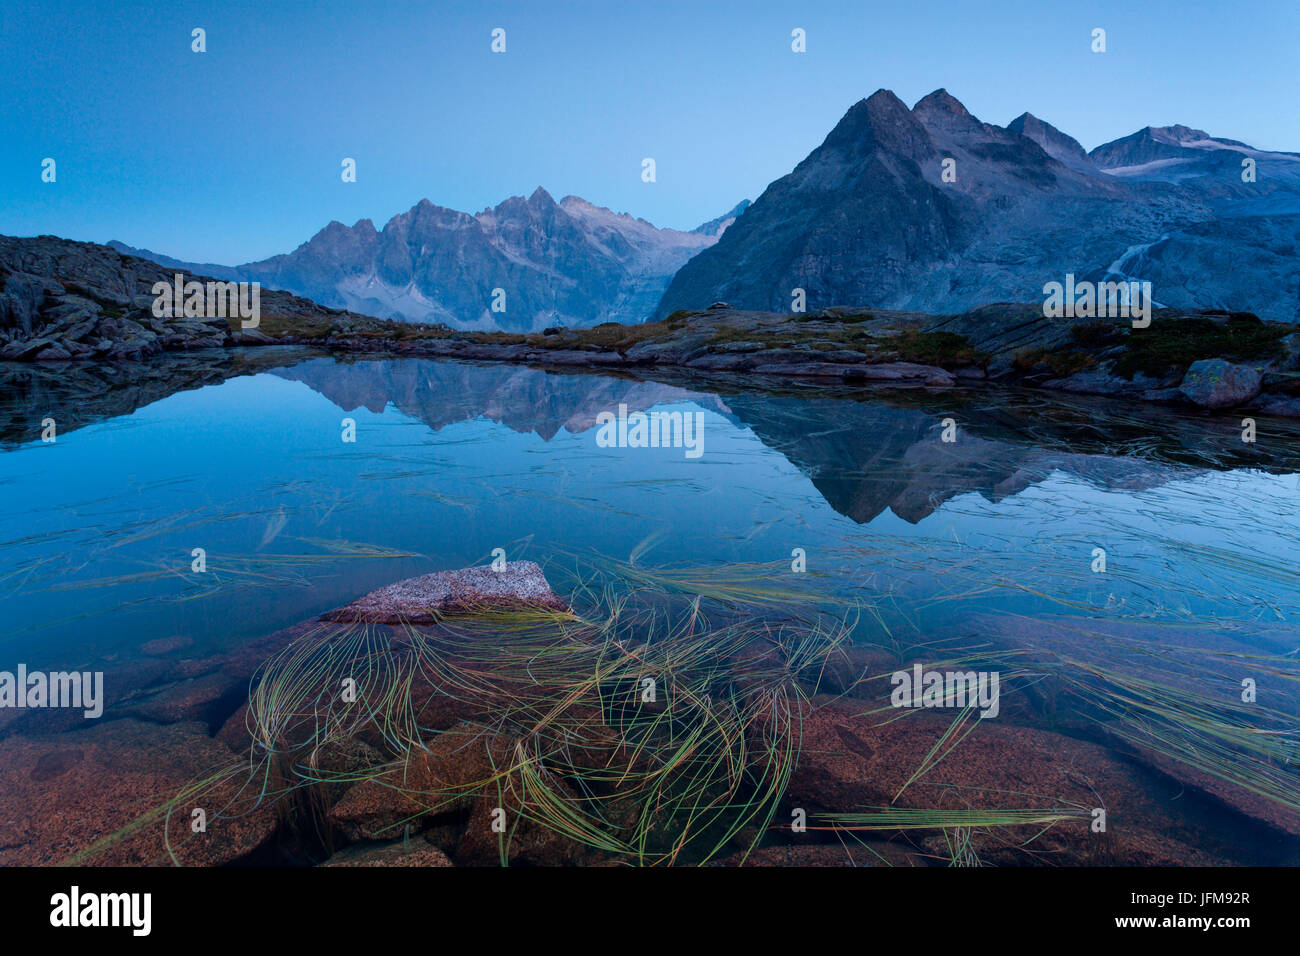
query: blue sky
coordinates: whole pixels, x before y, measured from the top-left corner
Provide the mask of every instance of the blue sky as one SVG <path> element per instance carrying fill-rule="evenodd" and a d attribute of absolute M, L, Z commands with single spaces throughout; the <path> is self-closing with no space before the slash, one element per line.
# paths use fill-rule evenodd
<path fill-rule="evenodd" d="M 691 228 L 759 192 L 814 149 L 853 102 L 884 86 L 910 103 L 943 86 L 986 122 L 1004 124 L 1027 109 L 1092 147 L 1150 125 L 1186 124 L 1268 149 L 1300 150 L 1300 4 L 1294 0 L 1099 2 L 716 2 L 401 2 L 95 3 L 6 0 L 0 10 L 0 233 L 122 241 L 191 260 L 236 264 L 293 249 L 330 220 L 383 222 L 423 198 L 471 213 L 542 185 L 558 199 L 571 193 L 667 227 Z M 807 53 L 791 53 L 790 32 L 799 26 L 807 32 Z M 1107 29 L 1107 53 L 1090 52 L 1092 28 Z M 656 158 L 657 183 L 641 182 L 641 158 Z M 207 30 L 207 53 L 190 52 L 192 28 Z M 341 182 L 340 161 L 357 159 L 357 183 Z M 494 27 L 507 30 L 507 53 L 490 52 Z M 40 182 L 43 158 L 57 161 L 57 183 Z"/>

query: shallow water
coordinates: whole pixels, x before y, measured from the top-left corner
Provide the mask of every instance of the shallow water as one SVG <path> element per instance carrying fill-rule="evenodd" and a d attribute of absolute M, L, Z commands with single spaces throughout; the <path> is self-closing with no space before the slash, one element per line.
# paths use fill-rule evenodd
<path fill-rule="evenodd" d="M 1152 418 L 1147 427 L 1152 446 L 1171 428 L 1202 432 L 1142 455 L 1105 453 L 1105 414 L 1092 414 L 1093 449 L 1044 424 L 1063 415 L 1040 397 L 1023 410 L 991 405 L 988 393 L 968 402 L 877 393 L 863 401 L 811 389 L 784 395 L 413 359 L 346 362 L 311 357 L 299 363 L 174 394 L 40 442 L 39 418 L 65 418 L 57 393 L 29 413 L 32 437 L 1 454 L 0 635 L 5 657 L 37 657 L 66 646 L 124 647 L 181 632 L 208 646 L 240 640 L 330 609 L 380 584 L 415 573 L 486 562 L 497 547 L 564 576 L 567 553 L 595 552 L 622 560 L 649 537 L 646 564 L 715 566 L 733 562 L 791 563 L 793 548 L 805 549 L 808 571 L 834 574 L 838 591 L 889 603 L 926 626 L 950 626 L 991 606 L 1027 614 L 1065 611 L 1171 622 L 1288 625 L 1300 609 L 1298 474 L 1267 445 L 1299 449 L 1289 423 L 1268 421 L 1261 428 L 1262 449 L 1231 449 L 1231 423 Z M 702 455 L 692 460 L 682 448 L 600 448 L 595 416 L 624 402 L 631 409 L 697 412 L 703 417 Z M 1143 423 L 1116 417 L 1115 443 L 1131 446 Z M 1226 448 L 1281 471 L 1222 464 Z M 206 574 L 191 571 L 194 548 L 206 550 Z M 1095 547 L 1106 550 L 1106 573 L 1093 573 Z M 356 420 L 356 442 L 342 440 L 344 417 Z M 942 441 L 943 419 L 952 417 L 956 441 Z"/>
<path fill-rule="evenodd" d="M 416 574 L 486 563 L 498 547 L 510 559 L 536 559 L 561 594 L 605 558 L 702 574 L 740 564 L 761 566 L 767 582 L 814 583 L 836 612 L 847 598 L 866 608 L 854 638 L 892 648 L 902 661 L 925 660 L 935 646 L 1013 652 L 1029 648 L 1178 684 L 1189 680 L 1231 705 L 1241 674 L 1223 661 L 1261 661 L 1275 680 L 1256 727 L 1295 726 L 1300 607 L 1300 441 L 1292 423 L 1261 419 L 1257 443 L 1241 443 L 1239 420 L 991 390 L 968 394 L 873 393 L 717 379 L 652 380 L 412 359 L 339 360 L 289 350 L 267 350 L 253 360 L 169 359 L 137 371 L 13 369 L 0 393 L 0 488 L 0 667 L 81 668 L 96 660 L 134 658 L 145 642 L 183 634 L 213 653 L 323 613 L 383 584 Z M 692 459 L 683 448 L 601 447 L 597 415 L 627 408 L 700 414 L 703 453 Z M 40 440 L 41 419 L 65 423 L 53 444 Z M 807 574 L 791 570 L 795 548 L 805 555 Z M 205 551 L 206 572 L 191 567 L 196 547 Z M 355 421 L 355 442 L 344 441 L 344 419 Z M 1289 770 L 1267 769 L 1286 789 Z"/>

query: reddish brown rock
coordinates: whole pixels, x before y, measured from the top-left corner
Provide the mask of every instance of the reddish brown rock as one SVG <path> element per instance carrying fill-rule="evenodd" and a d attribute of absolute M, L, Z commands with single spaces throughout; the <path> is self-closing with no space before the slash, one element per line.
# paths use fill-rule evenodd
<path fill-rule="evenodd" d="M 421 839 L 406 841 L 400 840 L 385 844 L 356 844 L 338 852 L 320 865 L 330 867 L 383 867 L 387 866 L 410 867 L 452 867 L 452 862 L 444 852 L 435 846 Z"/>
<path fill-rule="evenodd" d="M 433 816 L 470 808 L 479 789 L 493 784 L 495 777 L 509 768 L 514 745 L 509 739 L 463 722 L 426 742 L 427 751 L 411 751 L 406 758 L 375 777 L 353 785 L 329 811 L 327 819 L 351 840 L 386 840 L 400 834 L 408 824 L 417 831 L 428 825 Z"/>
<path fill-rule="evenodd" d="M 545 866 L 579 866 L 591 859 L 593 851 L 581 843 L 533 821 L 530 817 L 537 809 L 526 805 L 513 779 L 503 782 L 503 792 L 486 794 L 478 798 L 454 856 L 457 866 L 500 866 L 505 861 L 512 865 Z M 573 792 L 563 782 L 551 781 L 552 785 L 566 801 L 575 799 Z M 503 819 L 505 831 L 500 833 L 493 831 L 493 819 Z M 497 809 L 504 810 L 504 816 L 494 815 Z"/>
<path fill-rule="evenodd" d="M 236 768 L 238 759 L 224 745 L 209 738 L 199 724 L 160 725 L 115 719 L 74 732 L 47 736 L 13 736 L 0 743 L 0 865 L 52 865 L 86 852 L 79 862 L 96 865 L 155 865 L 173 862 L 167 851 L 165 813 L 158 811 L 190 785 L 217 770 Z M 216 865 L 238 859 L 269 840 L 277 825 L 276 813 L 269 805 L 256 803 L 255 797 L 238 793 L 249 777 L 236 773 L 224 783 L 207 788 L 173 811 L 170 834 L 177 861 L 188 865 Z M 209 815 L 207 833 L 194 835 L 189 824 L 194 806 L 204 807 Z M 218 812 L 233 801 L 234 820 Z"/>
<path fill-rule="evenodd" d="M 854 840 L 848 840 L 843 844 L 813 844 L 801 846 L 772 846 L 759 848 L 747 854 L 738 853 L 709 865 L 737 867 L 859 867 L 893 866 L 915 867 L 928 865 L 922 856 L 913 850 L 885 842 L 861 844 Z"/>
<path fill-rule="evenodd" d="M 167 685 L 147 695 L 122 701 L 116 711 L 120 716 L 135 717 L 162 723 L 197 721 L 209 723 L 223 719 L 231 708 L 247 697 L 248 681 L 217 671 L 195 678 L 180 681 Z"/>
<path fill-rule="evenodd" d="M 373 591 L 344 607 L 324 615 L 324 620 L 346 622 L 355 621 L 390 624 L 407 623 L 433 623 L 437 613 L 493 607 L 529 607 L 568 612 L 568 606 L 554 594 L 537 564 L 530 561 L 505 562 L 501 570 L 494 570 L 490 565 L 435 573 L 404 580 Z"/>
<path fill-rule="evenodd" d="M 159 657 L 171 656 L 176 652 L 187 648 L 193 645 L 193 639 L 186 636 L 179 635 L 166 638 L 160 638 L 148 641 L 140 645 L 140 650 L 144 655 Z"/>
<path fill-rule="evenodd" d="M 852 813 L 890 806 L 932 809 L 1006 809 L 1083 808 L 1082 818 L 1060 822 L 1023 849 L 1018 845 L 1042 829 L 1039 825 L 987 828 L 974 843 L 981 858 L 1002 862 L 1101 863 L 1155 865 L 1221 863 L 1214 846 L 1222 841 L 1213 831 L 1183 817 L 1174 803 L 1178 791 L 1156 785 L 1149 775 L 1100 746 L 1043 730 L 976 719 L 971 733 L 911 783 L 907 783 L 951 725 L 955 712 L 863 713 L 857 702 L 819 699 L 802 724 L 800 758 L 787 790 L 786 805 L 805 809 L 811 817 L 826 813 Z M 1108 813 L 1108 830 L 1103 835 L 1091 832 L 1089 810 L 1102 806 Z M 946 856 L 941 837 L 918 842 L 938 858 Z"/>
<path fill-rule="evenodd" d="M 214 736 L 237 754 L 247 754 L 252 746 L 253 738 L 247 726 L 248 714 L 248 705 L 245 703 L 238 708 L 223 724 Z"/>
<path fill-rule="evenodd" d="M 1273 800 L 1158 752 L 1115 735 L 1114 744 L 1117 749 L 1128 754 L 1134 759 L 1178 781 L 1190 789 L 1207 795 L 1239 813 L 1275 828 L 1286 840 L 1300 836 L 1300 813 Z"/>

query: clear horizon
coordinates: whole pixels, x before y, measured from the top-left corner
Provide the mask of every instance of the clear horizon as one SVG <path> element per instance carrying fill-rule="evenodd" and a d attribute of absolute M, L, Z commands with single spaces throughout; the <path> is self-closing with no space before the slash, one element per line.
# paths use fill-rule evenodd
<path fill-rule="evenodd" d="M 470 4 L 386 4 L 381 15 L 340 3 L 280 6 L 175 4 L 158 13 L 145 4 L 119 4 L 110 15 L 91 3 L 7 5 L 0 49 L 14 68 L 0 82 L 0 111 L 9 119 L 0 165 L 7 187 L 0 203 L 0 233 L 121 242 L 190 261 L 237 264 L 293 250 L 331 221 L 384 223 L 423 199 L 471 214 L 541 186 L 558 200 L 568 193 L 671 229 L 690 229 L 759 194 L 816 148 L 851 105 L 879 88 L 891 89 L 908 104 L 944 87 L 980 119 L 1003 126 L 1027 110 L 1092 148 L 1149 126 L 1184 124 L 1268 150 L 1300 151 L 1296 99 L 1300 4 L 1263 0 L 1234 6 L 1158 1 L 1137 12 L 1110 1 L 1080 12 L 1027 3 L 941 3 L 904 9 L 832 3 L 806 7 L 765 2 L 731 14 L 675 2 L 630 10 L 595 3 L 499 4 L 484 13 Z M 1092 28 L 1107 29 L 1107 53 L 1090 52 Z M 797 26 L 807 33 L 807 53 L 792 53 L 790 33 Z M 191 52 L 193 27 L 206 29 L 207 53 Z M 642 158 L 656 159 L 657 182 L 641 182 Z M 340 181 L 345 156 L 357 160 L 357 182 Z M 506 29 L 506 53 L 491 52 L 491 30 Z M 57 182 L 40 181 L 45 156 L 57 161 Z"/>

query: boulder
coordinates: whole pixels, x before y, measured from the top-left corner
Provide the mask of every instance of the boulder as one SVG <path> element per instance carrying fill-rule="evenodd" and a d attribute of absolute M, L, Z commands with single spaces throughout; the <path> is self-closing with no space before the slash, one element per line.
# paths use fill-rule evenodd
<path fill-rule="evenodd" d="M 1250 400 L 1260 394 L 1262 383 L 1262 375 L 1259 369 L 1251 366 L 1231 363 L 1221 359 L 1204 359 L 1191 364 L 1179 387 L 1179 394 L 1201 408 L 1214 409 L 1228 408 Z"/>
<path fill-rule="evenodd" d="M 492 608 L 536 608 L 564 612 L 570 608 L 555 595 L 538 565 L 530 561 L 506 562 L 499 571 L 488 565 L 458 570 L 439 572 L 403 580 L 371 592 L 348 605 L 323 616 L 325 620 L 392 624 L 407 623 L 419 624 L 435 622 L 437 614 L 450 611 Z"/>
<path fill-rule="evenodd" d="M 475 803 L 474 795 L 507 769 L 515 743 L 506 737 L 485 731 L 469 723 L 461 723 L 429 740 L 424 751 L 413 751 L 381 773 L 352 786 L 329 811 L 328 820 L 350 840 L 387 840 L 400 835 L 407 824 L 418 832 L 437 815 L 470 809 Z"/>
<path fill-rule="evenodd" d="M 42 351 L 55 345 L 52 340 L 44 338 L 36 338 L 38 339 L 13 341 L 0 350 L 0 360 L 13 361 L 31 361 Z"/>
<path fill-rule="evenodd" d="M 529 817 L 537 811 L 534 803 L 522 795 L 515 778 L 506 778 L 500 793 L 493 789 L 478 797 L 454 856 L 457 866 L 499 866 L 504 862 L 537 866 L 575 866 L 588 861 L 594 852 L 584 844 L 555 829 L 533 822 Z M 581 803 L 572 789 L 561 780 L 551 780 L 560 799 L 580 807 Z M 497 833 L 492 824 L 502 816 L 496 810 L 504 811 L 505 832 Z"/>
<path fill-rule="evenodd" d="M 36 360 L 42 362 L 66 361 L 72 357 L 70 352 L 65 348 L 57 344 L 51 344 L 40 351 L 36 356 Z"/>
<path fill-rule="evenodd" d="M 231 712 L 247 699 L 248 682 L 218 670 L 212 670 L 199 676 L 170 683 L 148 694 L 123 700 L 114 710 L 115 715 L 133 717 L 161 723 L 201 721 L 216 729 L 223 724 Z"/>

